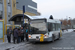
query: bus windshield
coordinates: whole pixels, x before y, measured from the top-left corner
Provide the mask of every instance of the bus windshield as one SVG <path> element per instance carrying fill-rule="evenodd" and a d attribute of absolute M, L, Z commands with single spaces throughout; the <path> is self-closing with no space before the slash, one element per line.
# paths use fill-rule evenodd
<path fill-rule="evenodd" d="M 46 23 L 47 22 L 35 21 L 31 21 L 30 26 L 32 27 L 30 29 L 32 34 L 45 34 L 47 30 Z"/>

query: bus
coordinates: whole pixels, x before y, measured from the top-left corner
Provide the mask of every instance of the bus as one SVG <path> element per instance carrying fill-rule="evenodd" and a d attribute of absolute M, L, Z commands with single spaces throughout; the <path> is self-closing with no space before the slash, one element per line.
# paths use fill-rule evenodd
<path fill-rule="evenodd" d="M 29 42 L 40 42 L 49 41 L 53 41 L 53 43 L 55 39 L 60 39 L 60 38 L 62 35 L 61 26 L 61 22 L 59 20 L 49 19 L 44 18 L 42 19 L 34 19 L 30 20 L 30 28 L 29 26 L 30 30 L 28 35 L 29 39 Z"/>

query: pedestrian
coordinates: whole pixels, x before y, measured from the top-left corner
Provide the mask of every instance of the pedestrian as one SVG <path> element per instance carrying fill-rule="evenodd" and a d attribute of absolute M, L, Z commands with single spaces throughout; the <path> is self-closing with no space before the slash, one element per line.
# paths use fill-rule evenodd
<path fill-rule="evenodd" d="M 26 29 L 26 41 L 28 41 L 28 26 Z"/>
<path fill-rule="evenodd" d="M 18 30 L 18 43 L 20 43 L 21 39 L 21 32 L 19 28 Z"/>
<path fill-rule="evenodd" d="M 14 33 L 15 27 L 13 30 L 13 43 L 14 41 Z"/>
<path fill-rule="evenodd" d="M 14 36 L 14 44 L 15 44 L 15 42 L 18 43 L 18 29 L 16 27 L 14 31 L 13 37 Z M 17 42 L 16 41 L 17 41 Z"/>
<path fill-rule="evenodd" d="M 10 26 L 8 30 L 7 28 L 7 37 L 8 43 L 11 43 L 11 38 L 12 30 Z"/>
<path fill-rule="evenodd" d="M 22 26 L 20 30 L 21 32 L 21 42 L 24 41 L 24 30 Z"/>

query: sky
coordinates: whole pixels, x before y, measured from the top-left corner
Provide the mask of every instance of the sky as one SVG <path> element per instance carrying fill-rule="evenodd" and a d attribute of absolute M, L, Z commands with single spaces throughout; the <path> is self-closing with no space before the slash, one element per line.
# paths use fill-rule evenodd
<path fill-rule="evenodd" d="M 32 0 L 37 3 L 37 8 L 38 12 L 42 13 L 40 14 L 42 15 L 38 17 L 49 18 L 51 14 L 52 16 L 53 14 L 53 18 L 56 19 L 63 19 L 67 18 L 68 20 L 69 17 L 73 19 L 74 17 L 75 19 L 75 0 Z"/>

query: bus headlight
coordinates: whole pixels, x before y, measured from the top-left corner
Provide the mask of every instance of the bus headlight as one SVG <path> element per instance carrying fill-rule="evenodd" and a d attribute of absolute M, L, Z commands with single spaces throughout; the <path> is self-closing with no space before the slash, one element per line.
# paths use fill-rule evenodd
<path fill-rule="evenodd" d="M 30 38 L 31 38 L 30 34 L 29 37 Z"/>

